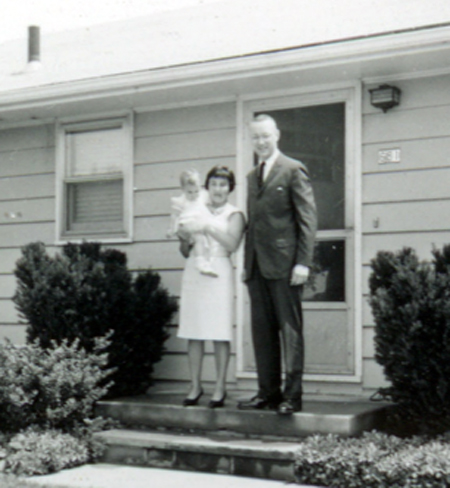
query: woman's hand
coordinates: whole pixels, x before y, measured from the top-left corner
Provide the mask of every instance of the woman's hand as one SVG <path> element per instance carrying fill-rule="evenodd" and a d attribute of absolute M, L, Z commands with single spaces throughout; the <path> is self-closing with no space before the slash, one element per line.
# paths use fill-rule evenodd
<path fill-rule="evenodd" d="M 192 233 L 188 231 L 185 227 L 180 224 L 179 223 L 177 232 L 176 234 L 179 239 L 185 241 L 191 241 L 192 237 Z"/>
<path fill-rule="evenodd" d="M 204 233 L 205 229 L 209 222 L 205 217 L 199 215 L 194 217 L 193 216 L 180 219 L 179 225 L 179 229 L 185 234 L 191 235 L 193 234 Z"/>

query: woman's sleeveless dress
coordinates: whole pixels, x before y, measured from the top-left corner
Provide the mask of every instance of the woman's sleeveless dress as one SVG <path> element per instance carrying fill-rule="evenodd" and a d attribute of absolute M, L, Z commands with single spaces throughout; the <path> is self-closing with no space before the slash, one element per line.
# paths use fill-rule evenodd
<path fill-rule="evenodd" d="M 202 274 L 196 269 L 193 253 L 187 258 L 182 278 L 178 337 L 188 339 L 222 341 L 232 341 L 234 286 L 232 264 L 230 258 L 230 253 L 218 242 L 211 237 L 211 264 L 219 276 L 215 277 Z M 230 215 L 240 211 L 229 202 L 211 213 L 211 223 L 220 230 L 227 231 Z"/>

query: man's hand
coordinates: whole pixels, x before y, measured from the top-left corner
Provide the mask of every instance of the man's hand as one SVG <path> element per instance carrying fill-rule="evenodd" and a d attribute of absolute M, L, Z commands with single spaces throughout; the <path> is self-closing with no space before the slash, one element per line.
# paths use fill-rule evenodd
<path fill-rule="evenodd" d="M 291 278 L 291 283 L 290 281 L 291 286 L 297 286 L 305 284 L 309 276 L 309 267 L 302 265 L 299 264 L 295 265 L 292 271 Z"/>

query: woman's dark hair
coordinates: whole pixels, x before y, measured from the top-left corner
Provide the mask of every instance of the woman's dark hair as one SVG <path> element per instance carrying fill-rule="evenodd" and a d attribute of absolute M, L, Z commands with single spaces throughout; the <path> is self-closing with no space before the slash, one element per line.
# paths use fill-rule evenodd
<path fill-rule="evenodd" d="M 230 191 L 231 193 L 235 187 L 235 177 L 233 172 L 228 167 L 224 166 L 214 166 L 208 173 L 206 177 L 205 183 L 205 187 L 207 190 L 209 186 L 209 182 L 211 178 L 223 178 L 228 180 Z"/>

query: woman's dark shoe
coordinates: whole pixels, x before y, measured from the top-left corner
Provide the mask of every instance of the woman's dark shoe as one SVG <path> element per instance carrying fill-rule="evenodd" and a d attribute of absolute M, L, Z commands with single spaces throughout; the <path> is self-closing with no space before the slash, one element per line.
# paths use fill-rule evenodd
<path fill-rule="evenodd" d="M 198 404 L 198 402 L 203 394 L 203 388 L 195 398 L 185 398 L 183 401 L 183 406 L 187 407 L 188 406 L 194 406 Z"/>
<path fill-rule="evenodd" d="M 208 407 L 212 409 L 224 407 L 225 403 L 226 395 L 226 391 L 223 396 L 220 400 L 210 400 Z"/>

